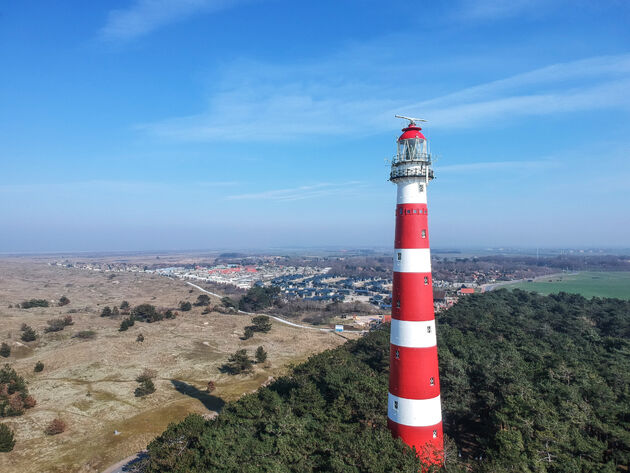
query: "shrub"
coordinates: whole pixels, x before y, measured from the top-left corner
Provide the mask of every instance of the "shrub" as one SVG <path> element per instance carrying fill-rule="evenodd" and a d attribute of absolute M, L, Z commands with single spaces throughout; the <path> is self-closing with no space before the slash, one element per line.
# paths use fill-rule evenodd
<path fill-rule="evenodd" d="M 34 307 L 49 307 L 49 303 L 48 300 L 44 299 L 30 299 L 32 300 L 22 302 L 20 305 L 21 308 L 26 309 Z"/>
<path fill-rule="evenodd" d="M 112 310 L 112 316 L 117 316 L 119 315 L 119 311 L 118 307 L 114 306 Z"/>
<path fill-rule="evenodd" d="M 134 319 L 150 323 L 164 319 L 164 315 L 158 312 L 154 306 L 150 304 L 142 304 L 135 307 L 134 308 L 131 313 Z"/>
<path fill-rule="evenodd" d="M 80 331 L 76 333 L 73 337 L 74 338 L 84 339 L 86 340 L 90 339 L 94 339 L 96 335 L 96 332 L 92 330 L 88 330 L 84 331 Z"/>
<path fill-rule="evenodd" d="M 122 320 L 121 325 L 120 323 L 119 331 L 125 331 L 130 327 L 134 325 L 135 321 L 133 317 L 134 316 L 131 316 L 127 318 Z"/>
<path fill-rule="evenodd" d="M 137 382 L 141 383 L 147 380 L 151 380 L 155 378 L 157 374 L 156 370 L 145 368 L 143 371 L 136 379 Z"/>
<path fill-rule="evenodd" d="M 25 406 L 24 401 L 28 396 L 28 391 L 25 380 L 14 371 L 9 364 L 6 364 L 0 371 L 0 417 L 22 415 Z"/>
<path fill-rule="evenodd" d="M 150 379 L 145 379 L 145 380 L 141 382 L 139 386 L 136 389 L 134 393 L 136 397 L 142 397 L 152 393 L 156 390 L 155 386 L 152 380 Z"/>
<path fill-rule="evenodd" d="M 11 350 L 10 346 L 5 342 L 3 342 L 0 346 L 0 356 L 7 358 L 10 356 Z"/>
<path fill-rule="evenodd" d="M 136 339 L 137 342 L 143 342 L 145 338 L 143 335 L 144 334 L 139 334 Z"/>
<path fill-rule="evenodd" d="M 247 354 L 246 349 L 240 349 L 228 358 L 228 362 L 221 367 L 221 370 L 229 374 L 235 375 L 251 371 L 253 367 L 253 363 Z"/>
<path fill-rule="evenodd" d="M 110 307 L 109 306 L 105 306 L 102 310 L 101 314 L 99 315 L 102 317 L 108 317 L 112 316 L 112 311 Z"/>
<path fill-rule="evenodd" d="M 72 316 L 68 315 L 67 315 L 63 318 L 63 322 L 64 326 L 69 326 L 74 324 Z"/>
<path fill-rule="evenodd" d="M 254 316 L 252 320 L 253 327 L 255 332 L 261 332 L 265 333 L 271 331 L 271 323 L 269 317 L 264 315 Z"/>
<path fill-rule="evenodd" d="M 221 299 L 221 303 L 224 307 L 229 308 L 234 308 L 236 307 L 236 303 L 229 297 L 226 296 Z"/>
<path fill-rule="evenodd" d="M 195 301 L 195 306 L 207 306 L 210 302 L 210 297 L 206 294 L 202 294 L 200 295 L 199 295 L 196 302 Z"/>
<path fill-rule="evenodd" d="M 192 304 L 188 301 L 180 301 L 179 305 L 179 309 L 184 312 L 189 311 L 192 309 Z"/>
<path fill-rule="evenodd" d="M 264 349 L 263 346 L 259 346 L 256 351 L 255 354 L 255 358 L 257 363 L 264 363 L 267 359 L 267 353 Z"/>
<path fill-rule="evenodd" d="M 34 368 L 34 372 L 39 372 L 43 371 L 44 367 L 44 366 L 43 362 L 39 361 L 35 364 Z"/>
<path fill-rule="evenodd" d="M 23 324 L 22 329 L 21 340 L 25 342 L 28 342 L 36 340 L 37 336 L 36 332 L 29 326 L 25 324 Z"/>
<path fill-rule="evenodd" d="M 13 447 L 14 447 L 15 443 L 14 435 L 12 431 L 8 426 L 4 424 L 0 424 L 0 452 L 8 452 L 12 451 Z"/>
<path fill-rule="evenodd" d="M 67 427 L 66 423 L 62 420 L 58 418 L 52 420 L 44 430 L 45 434 L 50 435 L 56 435 L 61 433 L 65 431 Z"/>
<path fill-rule="evenodd" d="M 164 317 L 167 319 L 174 319 L 176 317 L 172 310 L 171 311 L 170 309 L 165 312 Z"/>
<path fill-rule="evenodd" d="M 68 298 L 64 295 L 59 300 L 58 305 L 60 306 L 64 306 L 70 304 L 70 299 Z"/>
<path fill-rule="evenodd" d="M 122 301 L 121 305 L 120 303 L 120 310 L 121 310 L 123 314 L 128 314 L 130 309 L 130 305 L 129 302 L 125 301 Z"/>
<path fill-rule="evenodd" d="M 246 326 L 244 330 L 244 334 L 243 337 L 241 337 L 242 340 L 246 340 L 252 338 L 254 333 L 254 331 L 252 327 L 250 326 Z"/>
<path fill-rule="evenodd" d="M 29 395 L 23 400 L 24 406 L 24 408 L 29 409 L 35 406 L 36 405 L 36 401 L 34 397 Z"/>
<path fill-rule="evenodd" d="M 57 319 L 51 319 L 47 321 L 48 326 L 44 328 L 44 332 L 46 333 L 62 331 L 66 326 L 64 319 L 59 318 Z"/>

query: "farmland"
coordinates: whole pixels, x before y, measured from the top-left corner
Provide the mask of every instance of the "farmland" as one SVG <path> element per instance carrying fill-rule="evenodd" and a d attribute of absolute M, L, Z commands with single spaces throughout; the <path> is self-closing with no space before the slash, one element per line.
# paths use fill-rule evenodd
<path fill-rule="evenodd" d="M 580 294 L 586 297 L 605 297 L 626 299 L 630 299 L 630 272 L 579 272 L 579 273 L 560 275 L 552 275 L 548 277 L 543 277 L 531 282 L 520 282 L 503 286 L 509 289 L 517 288 L 542 294 L 549 294 L 561 292 L 574 293 Z"/>

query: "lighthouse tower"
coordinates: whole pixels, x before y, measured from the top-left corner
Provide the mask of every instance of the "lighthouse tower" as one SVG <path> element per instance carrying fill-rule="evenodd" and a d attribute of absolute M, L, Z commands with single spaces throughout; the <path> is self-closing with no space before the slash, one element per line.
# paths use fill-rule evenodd
<path fill-rule="evenodd" d="M 427 140 L 415 122 L 426 120 L 397 116 L 410 121 L 397 141 L 397 153 L 391 163 L 390 180 L 397 185 L 397 195 L 390 349 L 390 370 L 388 404 L 388 425 L 393 435 L 399 437 L 408 445 L 416 448 L 419 456 L 429 463 L 441 463 L 443 458 L 443 437 L 435 319 L 434 314 L 430 251 L 427 218 L 427 185 L 433 177 L 433 173 Z"/>

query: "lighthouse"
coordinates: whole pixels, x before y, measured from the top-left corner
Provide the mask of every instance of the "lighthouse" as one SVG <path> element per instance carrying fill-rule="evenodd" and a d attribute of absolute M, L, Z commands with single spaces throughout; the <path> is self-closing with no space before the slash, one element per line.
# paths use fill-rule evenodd
<path fill-rule="evenodd" d="M 390 348 L 390 369 L 388 403 L 388 426 L 394 436 L 399 437 L 410 447 L 415 447 L 418 454 L 425 462 L 440 464 L 443 460 L 443 437 L 435 319 L 434 312 L 428 223 L 427 190 L 429 182 L 434 178 L 427 140 L 416 123 L 424 120 L 396 115 L 410 122 L 397 141 L 397 152 L 391 163 L 390 181 L 397 185 L 397 201 L 395 215 L 395 231 Z"/>

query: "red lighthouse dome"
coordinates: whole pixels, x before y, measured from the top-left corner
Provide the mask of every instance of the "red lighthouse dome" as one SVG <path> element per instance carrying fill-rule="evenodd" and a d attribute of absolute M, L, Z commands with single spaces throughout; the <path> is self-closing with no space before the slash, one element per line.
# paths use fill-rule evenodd
<path fill-rule="evenodd" d="M 415 125 L 411 125 L 402 129 L 403 133 L 399 138 L 398 141 L 412 139 L 419 139 L 426 140 L 425 136 L 421 132 L 421 127 Z"/>

